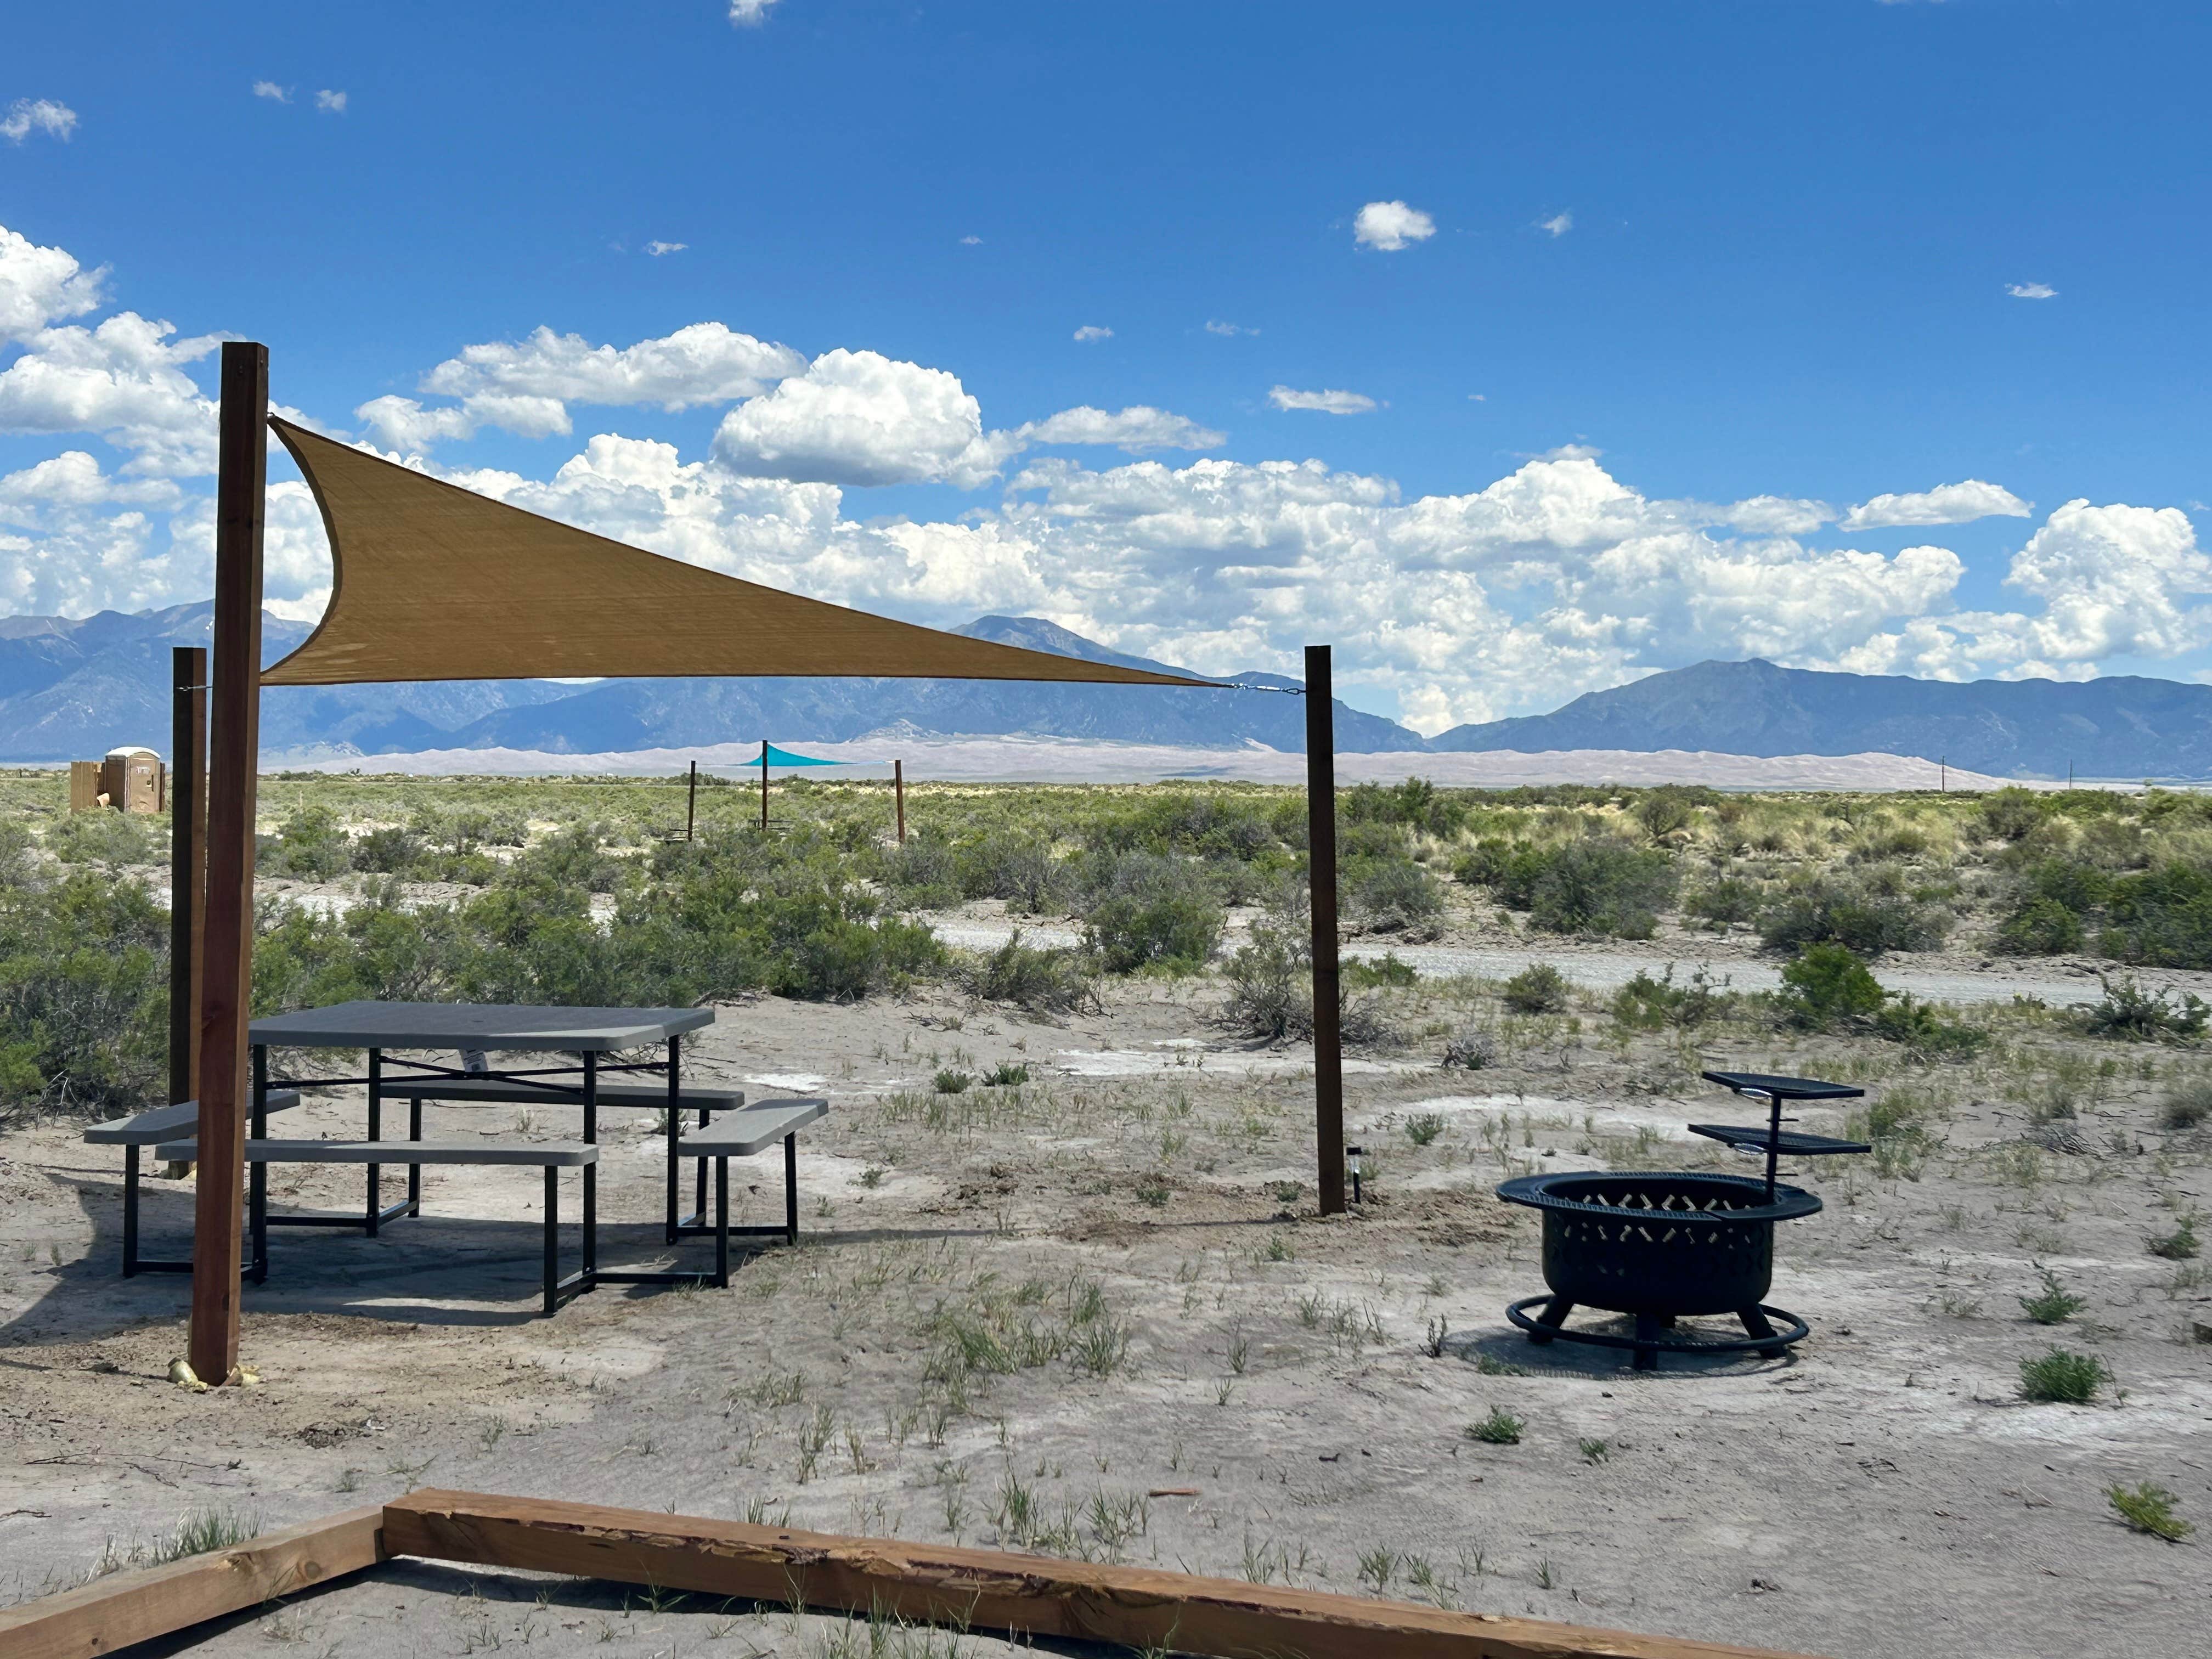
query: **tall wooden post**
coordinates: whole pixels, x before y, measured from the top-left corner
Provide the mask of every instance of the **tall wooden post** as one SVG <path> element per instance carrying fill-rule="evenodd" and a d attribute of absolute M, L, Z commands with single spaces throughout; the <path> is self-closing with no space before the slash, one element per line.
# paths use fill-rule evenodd
<path fill-rule="evenodd" d="M 202 979 L 205 890 L 207 651 L 203 647 L 173 648 L 173 726 L 168 794 L 172 842 L 169 1097 L 172 1104 L 195 1097 L 199 1048 L 198 995 Z"/>
<path fill-rule="evenodd" d="M 769 743 L 763 739 L 760 760 L 761 775 L 760 814 L 760 830 L 765 835 L 769 827 Z"/>
<path fill-rule="evenodd" d="M 222 346 L 214 639 L 212 662 L 204 968 L 199 1013 L 198 1152 L 189 1357 L 194 1370 L 210 1384 L 224 1382 L 237 1367 L 250 997 L 268 388 L 267 349 L 258 343 L 230 342 Z"/>
<path fill-rule="evenodd" d="M 695 758 L 690 763 L 690 768 L 686 836 L 687 842 L 695 839 L 696 793 L 698 777 L 697 763 Z"/>
<path fill-rule="evenodd" d="M 1341 1214 L 1346 1210 L 1340 1020 L 1336 828 L 1334 812 L 1334 732 L 1331 647 L 1311 645 L 1305 649 L 1305 682 L 1314 1046 L 1319 1206 L 1322 1214 Z"/>
<path fill-rule="evenodd" d="M 906 842 L 906 825 L 903 787 L 902 759 L 894 759 L 894 779 L 897 841 L 902 847 Z"/>

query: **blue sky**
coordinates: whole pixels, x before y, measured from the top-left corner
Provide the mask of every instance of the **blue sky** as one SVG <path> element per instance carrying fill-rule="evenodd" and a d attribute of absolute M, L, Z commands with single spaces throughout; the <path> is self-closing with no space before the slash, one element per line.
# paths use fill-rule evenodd
<path fill-rule="evenodd" d="M 0 322 L 14 249 L 17 325 L 0 358 L 0 609 L 81 613 L 205 592 L 204 353 L 177 343 L 222 333 L 269 343 L 275 397 L 315 422 L 532 507 L 735 573 L 930 622 L 1015 609 L 1202 668 L 1287 667 L 1304 639 L 1335 638 L 1354 700 L 1437 730 L 1717 654 L 1950 677 L 2144 672 L 2194 678 L 2212 662 L 2203 552 L 2208 116 L 2199 87 L 2212 11 L 2114 0 L 1535 5 L 879 5 L 848 0 L 311 8 L 51 8 L 11 19 L 0 96 Z M 273 503 L 271 598 L 311 615 L 319 532 L 296 495 Z M 666 358 L 574 361 L 709 324 Z M 174 325 L 160 338 L 103 326 L 125 313 Z"/>

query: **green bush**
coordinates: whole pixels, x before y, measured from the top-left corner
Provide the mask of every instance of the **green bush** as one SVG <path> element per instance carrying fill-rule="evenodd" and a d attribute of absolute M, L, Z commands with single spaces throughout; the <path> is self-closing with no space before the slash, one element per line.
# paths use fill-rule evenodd
<path fill-rule="evenodd" d="M 2000 924 L 1996 933 L 1996 947 L 2005 953 L 2021 955 L 2059 955 L 2079 951 L 2086 942 L 2087 932 L 2083 918 L 2057 898 L 2038 897 L 2028 900 Z"/>
<path fill-rule="evenodd" d="M 1098 1006 L 1097 988 L 1080 954 L 1066 949 L 1037 949 L 1024 944 L 1018 928 L 1003 945 L 982 958 L 981 964 L 966 977 L 969 993 L 984 1000 L 1014 1004 L 1035 1012 L 1056 1012 Z"/>
<path fill-rule="evenodd" d="M 2146 992 L 2130 975 L 2117 981 L 2100 975 L 2105 994 L 2098 1004 L 2075 1006 L 2082 1029 L 2089 1036 L 2133 1041 L 2161 1040 L 2194 1041 L 2203 1035 L 2212 1018 L 2212 1007 L 2191 993 L 2180 993 L 2178 1001 L 2171 991 Z"/>
<path fill-rule="evenodd" d="M 1194 971 L 1210 959 L 1219 941 L 1227 916 L 1200 871 L 1182 860 L 1133 853 L 1114 861 L 1097 879 L 1086 916 L 1085 947 L 1109 973 L 1125 974 L 1152 965 Z"/>
<path fill-rule="evenodd" d="M 2117 1484 L 2106 1489 L 2108 1503 L 2124 1524 L 2134 1530 L 2171 1542 L 2181 1542 L 2195 1531 L 2194 1524 L 2179 1516 L 2177 1494 L 2154 1483 L 2146 1482 L 2131 1488 Z"/>
<path fill-rule="evenodd" d="M 1763 896 L 1756 883 L 1735 877 L 1722 877 L 1689 895 L 1683 905 L 1684 912 L 1717 932 L 1724 932 L 1734 926 L 1748 924 L 1757 917 Z"/>
<path fill-rule="evenodd" d="M 2186 1080 L 2170 1090 L 2160 1106 L 2160 1126 L 2166 1130 L 2189 1130 L 2212 1118 L 2212 1078 L 2199 1077 Z"/>
<path fill-rule="evenodd" d="M 1796 949 L 1814 944 L 1837 944 L 1864 956 L 1895 950 L 1929 950 L 1940 946 L 1948 927 L 1948 918 L 1938 908 L 1920 902 L 1905 894 L 1884 889 L 1878 882 L 1820 877 L 1798 885 L 1769 901 L 1759 921 L 1762 941 L 1771 949 Z"/>
<path fill-rule="evenodd" d="M 1982 1029 L 1942 1018 L 1934 1008 L 1905 993 L 1873 1015 L 1873 1029 L 1876 1036 L 1907 1047 L 1925 1059 L 1963 1059 L 1979 1052 L 1988 1042 L 1988 1034 Z"/>
<path fill-rule="evenodd" d="M 1358 988 L 1410 988 L 1418 983 L 1419 976 L 1417 969 L 1396 957 L 1394 952 L 1377 959 L 1354 957 L 1345 959 L 1340 966 L 1344 984 Z"/>
<path fill-rule="evenodd" d="M 1563 1012 L 1570 1006 L 1571 985 L 1560 970 L 1548 963 L 1533 963 L 1505 981 L 1500 995 L 1507 1007 L 1518 1014 L 1534 1015 Z"/>
<path fill-rule="evenodd" d="M 1510 856 L 1493 888 L 1501 902 L 1529 914 L 1533 925 L 1550 932 L 1638 939 L 1650 937 L 1656 929 L 1657 912 L 1672 901 L 1679 881 L 1672 857 L 1662 850 L 1632 848 L 1619 842 L 1592 837 L 1571 842 L 1548 852 L 1525 848 Z"/>
<path fill-rule="evenodd" d="M 1403 857 L 1366 862 L 1349 879 L 1349 912 L 1362 930 L 1369 932 L 1401 932 L 1417 939 L 1434 938 L 1439 931 L 1444 904 L 1436 880 L 1422 866 Z"/>
<path fill-rule="evenodd" d="M 2018 842 L 2043 823 L 2050 809 L 2044 798 L 2033 791 L 2009 786 L 1985 795 L 1967 823 L 1971 831 L 1981 839 Z"/>
<path fill-rule="evenodd" d="M 397 827 L 387 827 L 368 831 L 356 840 L 350 853 L 353 867 L 362 872 L 386 874 L 410 873 L 428 850 L 421 836 L 410 830 Z"/>
<path fill-rule="evenodd" d="M 304 805 L 285 820 L 275 836 L 260 838 L 257 850 L 257 869 L 263 874 L 316 881 L 330 881 L 352 869 L 351 842 L 330 807 Z"/>
<path fill-rule="evenodd" d="M 1846 946 L 1831 942 L 1808 945 L 1781 972 L 1784 987 L 1778 1000 L 1790 1022 L 1811 1030 L 1835 1030 L 1869 1023 L 1881 1012 L 1887 994 L 1862 960 Z"/>
<path fill-rule="evenodd" d="M 161 817 L 103 809 L 69 814 L 53 825 L 46 836 L 46 850 L 64 863 L 133 866 L 160 862 L 167 856 L 167 820 Z"/>
<path fill-rule="evenodd" d="M 2030 1318 L 2039 1324 L 2052 1325 L 2062 1323 L 2088 1305 L 2087 1299 L 2069 1291 L 2054 1273 L 2048 1269 L 2041 1269 L 2042 1289 L 2033 1296 L 2018 1297 L 2020 1304 Z"/>
<path fill-rule="evenodd" d="M 1263 922 L 1253 927 L 1249 943 L 1233 954 L 1224 969 L 1229 988 L 1223 1015 L 1228 1024 L 1249 1035 L 1273 1041 L 1310 1036 L 1314 1027 L 1310 951 L 1302 934 Z"/>
<path fill-rule="evenodd" d="M 2112 1379 L 2108 1370 L 2099 1358 L 2054 1347 L 2043 1356 L 2020 1361 L 2021 1397 L 2033 1401 L 2082 1404 L 2093 1401 L 2101 1387 Z"/>
<path fill-rule="evenodd" d="M 2103 953 L 2119 960 L 2149 966 L 2200 969 L 2212 966 L 2212 870 L 2198 864 L 2176 861 L 2112 880 L 2105 904 L 2109 923 L 2100 942 Z"/>
<path fill-rule="evenodd" d="M 101 1115 L 144 1105 L 166 1081 L 169 915 L 137 883 L 81 871 L 47 888 L 22 884 L 0 888 L 0 1109 L 10 1114 L 40 1108 Z"/>
<path fill-rule="evenodd" d="M 1655 1030 L 1668 1027 L 1693 1028 L 1721 1015 L 1729 1000 L 1729 994 L 1711 983 L 1704 967 L 1695 969 L 1687 982 L 1678 986 L 1674 978 L 1675 964 L 1669 963 L 1656 980 L 1642 969 L 1615 993 L 1612 1003 L 1613 1018 L 1620 1024 L 1635 1030 Z"/>

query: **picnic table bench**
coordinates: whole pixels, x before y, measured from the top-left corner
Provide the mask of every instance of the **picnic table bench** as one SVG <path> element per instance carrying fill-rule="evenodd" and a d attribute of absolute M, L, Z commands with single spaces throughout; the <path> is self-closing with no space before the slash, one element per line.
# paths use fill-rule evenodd
<path fill-rule="evenodd" d="M 557 1229 L 558 1171 L 565 1168 L 588 1169 L 599 1162 L 599 1146 L 579 1141 L 484 1143 L 480 1141 L 412 1141 L 408 1146 L 409 1156 L 425 1165 L 539 1167 L 544 1173 L 544 1312 L 550 1316 L 568 1298 L 590 1287 L 593 1238 L 585 1232 L 582 1269 L 564 1279 L 558 1271 Z M 289 1139 L 249 1139 L 244 1146 L 247 1165 L 258 1172 L 271 1164 L 372 1164 L 390 1157 L 392 1144 L 377 1140 Z M 266 1192 L 258 1187 L 249 1212 L 256 1262 L 266 1262 Z M 183 1160 L 198 1158 L 197 1139 L 183 1139 L 161 1145 L 156 1156 Z"/>
<path fill-rule="evenodd" d="M 125 1148 L 123 1241 L 123 1273 L 126 1278 L 142 1272 L 191 1272 L 191 1261 L 143 1258 L 137 1249 L 143 1150 L 198 1129 L 198 1102 L 191 1100 L 145 1109 L 133 1115 L 95 1124 L 83 1133 L 82 1139 L 89 1145 L 120 1145 Z M 300 1105 L 302 1096 L 295 1090 L 269 1091 L 263 1109 L 269 1113 Z"/>

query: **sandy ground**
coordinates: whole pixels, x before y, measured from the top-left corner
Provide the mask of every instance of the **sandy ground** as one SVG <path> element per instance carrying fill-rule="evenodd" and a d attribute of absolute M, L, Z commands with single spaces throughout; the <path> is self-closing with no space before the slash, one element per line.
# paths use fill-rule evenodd
<path fill-rule="evenodd" d="M 1339 782 L 1393 781 L 1419 775 L 1447 786 L 1495 787 L 1603 781 L 1625 785 L 1692 783 L 1745 789 L 1986 790 L 2013 781 L 1881 751 L 1841 756 L 1749 757 L 1709 751 L 1594 750 L 1527 753 L 1516 751 L 1340 753 L 1335 767 Z M 893 756 L 903 760 L 908 779 L 947 781 L 1125 782 L 1193 780 L 1304 784 L 1306 757 L 1253 744 L 1218 750 L 1031 736 L 944 737 L 896 732 L 840 744 L 793 740 L 800 751 L 852 769 L 837 775 L 888 778 Z M 666 775 L 697 762 L 702 769 L 741 776 L 757 745 L 724 744 L 581 755 L 495 748 L 369 756 L 314 750 L 264 757 L 264 769 L 418 775 Z"/>
<path fill-rule="evenodd" d="M 1504 1304 L 1540 1289 L 1534 1218 L 1490 1196 L 1507 1170 L 1731 1160 L 1680 1127 L 1735 1106 L 1692 1079 L 1699 1061 L 1814 1072 L 1850 1060 L 1844 1048 L 1771 1036 L 1696 1048 L 1551 1030 L 1478 1073 L 1439 1069 L 1434 1035 L 1358 1060 L 1349 1079 L 1352 1127 L 1375 1170 L 1357 1214 L 1324 1222 L 1313 1214 L 1308 1055 L 1225 1040 L 1203 987 L 1139 982 L 1098 1013 L 1054 1023 L 932 994 L 846 1008 L 760 1000 L 727 1006 L 690 1049 L 701 1074 L 773 1092 L 826 1089 L 833 1116 L 801 1144 L 805 1244 L 750 1259 L 729 1291 L 604 1291 L 538 1319 L 534 1176 L 494 1170 L 427 1172 L 428 1216 L 362 1237 L 278 1231 L 271 1282 L 247 1292 L 244 1346 L 264 1385 L 193 1397 L 161 1380 L 183 1344 L 181 1279 L 118 1277 L 118 1158 L 53 1123 L 0 1135 L 0 1601 L 61 1586 L 210 1504 L 279 1525 L 429 1484 L 872 1533 L 1030 1546 L 1516 1613 L 1866 1659 L 2054 1655 L 2201 1656 L 2212 1603 L 2212 1291 L 2142 1242 L 2212 1196 L 2205 1144 L 2152 1129 L 2151 1089 L 2122 1078 L 2082 1120 L 2078 1154 L 2021 1153 L 2024 1109 L 2000 1097 L 1961 1102 L 1920 1180 L 1881 1181 L 1862 1159 L 1801 1170 L 1827 1209 L 1784 1231 L 1773 1299 L 1816 1328 L 1788 1360 L 1671 1361 L 1638 1375 L 1602 1351 L 1531 1347 L 1504 1322 Z M 199 1634 L 209 1655 L 842 1654 L 943 1651 L 817 1620 L 410 1563 Z M 607 1261 L 659 1259 L 657 1153 L 641 1118 L 609 1138 Z M 2088 1407 L 2024 1404 L 2016 1367 L 2057 1340 L 2100 1357 L 2117 1386 Z M 2171 1487 L 2203 1532 L 2170 1547 L 2116 1524 L 2104 1488 L 2148 1479 Z M 436 1111 L 429 1133 L 573 1134 L 557 1112 Z M 2094 1301 L 2072 1325 L 2045 1329 L 2019 1316 L 2042 1262 Z M 281 1204 L 357 1203 L 358 1171 L 287 1170 L 275 1181 Z M 189 1187 L 152 1182 L 149 1247 L 180 1249 Z M 359 1100 L 339 1093 L 295 1113 L 287 1133 L 359 1133 Z M 936 1071 L 1030 1065 L 1028 1085 L 935 1093 Z M 1525 1420 L 1517 1445 L 1477 1443 L 1463 1430 L 1498 1407 Z M 760 1219 L 778 1207 L 767 1159 L 737 1183 Z M 957 1332 L 987 1334 L 1004 1359 L 957 1365 Z M 1420 1030 L 1453 1016 L 1413 993 L 1400 1012 Z M 1425 1146 L 1405 1127 L 1423 1112 L 1443 1125 Z"/>

